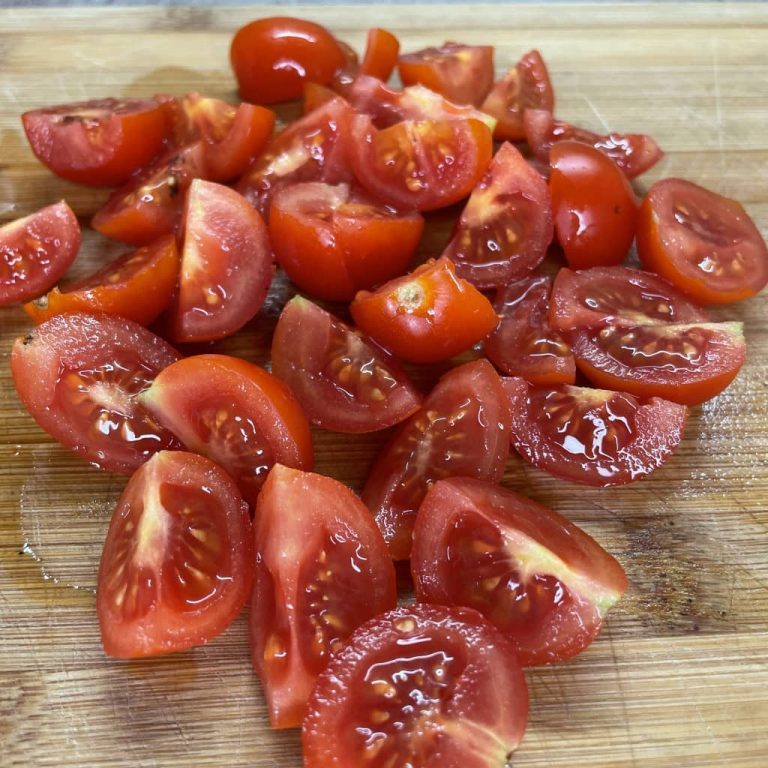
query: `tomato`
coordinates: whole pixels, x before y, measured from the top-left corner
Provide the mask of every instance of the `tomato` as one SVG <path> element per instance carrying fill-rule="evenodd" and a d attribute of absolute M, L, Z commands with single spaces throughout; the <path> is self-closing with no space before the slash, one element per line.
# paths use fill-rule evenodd
<path fill-rule="evenodd" d="M 488 166 L 492 152 L 491 133 L 485 125 L 476 120 L 443 120 L 403 121 L 382 130 L 376 130 L 369 116 L 356 114 L 351 123 L 352 138 L 349 157 L 352 169 L 359 182 L 370 192 L 390 204 L 404 209 L 431 210 L 443 207 L 457 202 L 469 194 Z"/>
<path fill-rule="evenodd" d="M 489 301 L 468 282 L 457 277 L 452 262 L 445 257 L 436 260 L 430 260 L 409 274 L 386 283 L 373 292 L 360 291 L 350 305 L 350 312 L 357 325 L 378 343 L 402 360 L 421 363 L 436 362 L 448 359 L 468 349 L 496 327 L 498 318 Z"/>
<path fill-rule="evenodd" d="M 402 560 L 409 558 L 411 546 L 411 535 L 416 512 L 428 488 L 434 481 L 450 476 L 470 476 L 497 482 L 501 480 L 509 451 L 508 435 L 510 419 L 508 401 L 499 377 L 487 360 L 477 360 L 452 369 L 443 376 L 416 413 L 402 424 L 378 457 L 365 483 L 361 497 L 371 511 L 390 548 L 393 559 Z"/>
<path fill-rule="evenodd" d="M 637 217 L 637 202 L 633 191 L 625 175 L 612 160 L 594 147 L 576 141 L 561 141 L 554 145 L 550 153 L 551 174 L 549 182 L 555 231 L 570 267 L 578 269 L 596 266 L 609 266 L 619 264 L 626 256 L 635 236 Z"/>
<path fill-rule="evenodd" d="M 591 145 L 606 155 L 631 179 L 650 169 L 663 157 L 663 152 L 651 136 L 644 134 L 624 134 L 612 132 L 606 135 L 601 135 L 554 118 L 551 112 L 543 109 L 526 109 L 523 116 L 526 139 L 535 156 L 544 163 L 549 163 L 551 147 L 562 140 L 573 140 Z"/>
<path fill-rule="evenodd" d="M 276 464 L 270 471 L 256 506 L 256 577 L 250 617 L 253 665 L 264 684 L 272 728 L 287 728 L 300 726 L 316 677 L 323 670 L 332 654 L 338 652 L 355 628 L 378 614 L 395 607 L 397 600 L 395 571 L 385 544 L 366 507 L 352 491 L 334 479 Z"/>
<path fill-rule="evenodd" d="M 65 202 L 61 201 L 22 218 L 0 226 L 0 306 L 27 301 L 47 291 L 62 277 L 72 264 L 79 250 L 81 237 L 79 224 L 73 212 Z"/>
<path fill-rule="evenodd" d="M 345 65 L 345 56 L 333 35 L 324 27 L 310 21 L 288 17 L 270 17 L 256 20 L 238 29 L 231 43 L 230 54 L 231 63 L 238 82 L 240 96 L 243 100 L 258 103 L 273 103 L 297 98 L 301 95 L 303 82 L 310 81 L 325 84 L 330 83 L 336 71 Z"/>
<path fill-rule="evenodd" d="M 304 84 L 302 94 L 302 114 L 306 116 L 324 104 L 338 97 L 338 93 L 329 87 L 317 84 L 317 83 L 308 82 Z"/>
<path fill-rule="evenodd" d="M 752 220 L 739 203 L 685 180 L 669 178 L 652 185 L 642 204 L 639 217 L 637 245 L 639 256 L 644 266 L 657 272 L 695 301 L 707 304 L 722 304 L 746 299 L 760 292 L 768 282 L 768 250 L 762 236 Z"/>
<path fill-rule="evenodd" d="M 513 645 L 475 610 L 416 604 L 402 607 L 371 620 L 356 631 L 319 677 L 309 707 L 302 732 L 304 768 L 387 768 L 406 765 L 415 768 L 499 768 L 506 765 L 523 737 L 527 721 L 528 699 L 526 684 Z"/>
<path fill-rule="evenodd" d="M 283 188 L 274 196 L 270 210 L 269 231 L 276 259 L 296 285 L 314 296 L 331 301 L 350 301 L 358 290 L 372 288 L 405 272 L 419 244 L 424 226 L 423 217 L 415 212 L 400 213 L 389 206 L 382 205 L 363 192 L 342 184 L 334 186 L 318 182 L 306 182 Z"/>
<path fill-rule="evenodd" d="M 395 425 L 412 415 L 421 405 L 421 397 L 401 367 L 389 354 L 363 335 L 313 303 L 298 296 L 287 303 L 280 316 L 272 340 L 272 369 L 276 376 L 289 385 L 310 421 L 323 428 L 340 432 L 359 433 L 379 430 Z"/>
<path fill-rule="evenodd" d="M 479 105 L 487 96 L 493 85 L 494 73 L 494 48 L 490 46 L 470 46 L 447 41 L 443 46 L 427 48 L 416 52 L 400 56 L 398 67 L 401 80 L 404 86 L 421 84 L 457 103 Z"/>
<path fill-rule="evenodd" d="M 167 131 L 166 116 L 159 103 L 150 99 L 117 99 L 109 98 L 55 106 L 27 112 L 22 115 L 22 122 L 27 138 L 36 157 L 57 175 L 68 180 L 92 186 L 116 186 L 127 182 L 133 173 L 143 167 L 161 151 Z"/>
<path fill-rule="evenodd" d="M 620 564 L 583 530 L 548 508 L 510 490 L 481 480 L 453 478 L 436 482 L 427 492 L 416 519 L 411 566 L 418 601 L 448 606 L 461 604 L 478 610 L 517 645 L 519 662 L 525 666 L 556 662 L 574 656 L 586 648 L 598 634 L 606 614 L 627 589 L 628 581 Z"/>
<path fill-rule="evenodd" d="M 174 233 L 180 221 L 186 191 L 194 178 L 205 177 L 204 154 L 201 142 L 196 142 L 180 149 L 172 149 L 139 176 L 114 192 L 91 220 L 92 227 L 106 236 L 136 246 L 146 245 L 166 234 Z"/>
<path fill-rule="evenodd" d="M 492 159 L 485 174 L 473 191 L 457 223 L 451 239 L 443 253 L 455 263 L 458 274 L 481 288 L 495 287 L 527 274 L 542 261 L 553 234 L 553 222 L 546 182 L 526 161 L 513 145 L 504 142 Z"/>
<path fill-rule="evenodd" d="M 390 32 L 381 28 L 373 28 L 368 31 L 365 53 L 359 70 L 359 74 L 376 77 L 383 81 L 388 80 L 397 64 L 400 45 L 398 38 Z"/>
<path fill-rule="evenodd" d="M 550 305 L 550 322 L 556 329 L 565 330 L 599 327 L 606 324 L 621 325 L 645 325 L 667 323 L 688 323 L 705 321 L 706 317 L 702 310 L 691 302 L 664 280 L 653 274 L 634 269 L 617 266 L 613 267 L 599 267 L 576 271 L 565 268 L 559 271 L 554 281 Z"/>
<path fill-rule="evenodd" d="M 494 136 L 499 141 L 518 141 L 527 138 L 523 120 L 525 110 L 535 108 L 553 111 L 555 99 L 554 92 L 545 63 L 539 52 L 533 49 L 522 56 L 515 66 L 500 80 L 495 83 L 481 106 L 482 110 L 498 120 Z"/>
<path fill-rule="evenodd" d="M 190 186 L 186 204 L 183 246 L 178 293 L 169 313 L 167 331 L 172 339 L 179 342 L 205 341 L 223 338 L 235 332 L 256 315 L 266 297 L 272 279 L 272 256 L 267 229 L 261 217 L 240 194 L 222 185 L 195 179 Z"/>
<path fill-rule="evenodd" d="M 153 322 L 169 303 L 176 286 L 179 267 L 179 255 L 174 236 L 169 235 L 159 239 L 150 245 L 123 255 L 91 275 L 71 285 L 63 292 L 56 288 L 37 299 L 24 305 L 25 312 L 37 323 L 66 312 L 102 312 L 112 315 L 118 315 L 145 326 Z"/>
<path fill-rule="evenodd" d="M 622 485 L 647 475 L 666 462 L 681 441 L 687 414 L 686 406 L 653 397 L 645 403 L 626 393 L 563 385 L 552 388 L 537 388 L 518 378 L 505 378 L 503 383 L 509 397 L 512 418 L 510 431 L 512 445 L 525 460 L 559 478 L 592 486 Z"/>
<path fill-rule="evenodd" d="M 158 372 L 178 359 L 178 353 L 164 341 L 144 328 L 124 318 L 80 313 L 69 313 L 53 317 L 39 325 L 27 337 L 16 339 L 11 356 L 11 368 L 15 385 L 21 401 L 38 424 L 63 445 L 97 466 L 110 471 L 131 473 L 157 451 L 180 446 L 172 434 L 160 426 L 137 400 L 137 394 L 148 387 Z"/>
<path fill-rule="evenodd" d="M 579 370 L 596 386 L 628 392 L 642 398 L 659 397 L 687 405 L 696 405 L 715 396 L 729 385 L 739 372 L 746 358 L 746 347 L 742 323 L 697 323 L 684 325 L 647 325 L 619 327 L 608 326 L 600 330 L 580 331 L 572 334 L 573 348 Z"/>
<path fill-rule="evenodd" d="M 210 354 L 187 357 L 168 367 L 139 398 L 142 405 L 179 438 L 188 449 L 216 461 L 233 477 L 246 500 L 253 505 L 270 467 L 276 463 L 310 470 L 312 463 L 312 447 L 309 426 L 299 405 L 285 384 L 258 366 L 238 358 Z"/>
<path fill-rule="evenodd" d="M 485 339 L 485 354 L 503 373 L 513 376 L 519 376 L 536 385 L 543 386 L 574 383 L 576 374 L 575 361 L 569 345 L 561 333 L 551 327 L 548 316 L 552 279 L 546 276 L 531 276 L 509 283 L 498 290 L 494 307 L 500 318 L 499 326 Z"/>
<path fill-rule="evenodd" d="M 206 643 L 225 630 L 238 615 L 250 594 L 254 572 L 253 534 L 248 508 L 230 477 L 218 466 L 204 457 L 178 451 L 157 453 L 131 477 L 113 513 L 100 563 L 97 592 L 97 606 L 103 646 L 108 655 L 121 658 L 134 658 L 169 653 Z"/>

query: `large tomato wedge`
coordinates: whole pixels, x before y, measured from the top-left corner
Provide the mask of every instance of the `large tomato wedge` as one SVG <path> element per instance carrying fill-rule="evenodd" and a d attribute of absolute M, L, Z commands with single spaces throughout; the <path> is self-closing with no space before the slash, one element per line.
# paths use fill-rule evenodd
<path fill-rule="evenodd" d="M 258 500 L 256 511 L 256 577 L 250 616 L 253 664 L 264 684 L 272 727 L 279 728 L 300 726 L 317 675 L 323 670 L 332 654 L 339 651 L 350 634 L 363 622 L 397 605 L 395 570 L 386 546 L 366 507 L 352 491 L 332 478 L 288 468 L 278 464 L 271 469 Z"/>
<path fill-rule="evenodd" d="M 182 359 L 166 369 L 140 397 L 141 404 L 179 438 L 188 449 L 212 459 L 228 471 L 238 484 L 244 497 L 253 505 L 270 467 L 277 462 L 302 469 L 310 469 L 312 465 L 312 447 L 309 426 L 299 405 L 285 384 L 260 367 L 241 359 L 222 355 L 200 355 Z"/>
<path fill-rule="evenodd" d="M 762 236 L 750 217 L 739 203 L 683 179 L 663 179 L 652 186 L 641 206 L 637 245 L 640 258 L 645 267 L 657 272 L 694 300 L 707 304 L 729 303 L 751 297 L 763 289 L 768 282 L 768 250 Z"/>
<path fill-rule="evenodd" d="M 553 235 L 553 222 L 546 182 L 526 161 L 513 145 L 505 142 L 494 156 L 485 174 L 473 191 L 458 221 L 451 239 L 443 253 L 455 263 L 458 274 L 481 288 L 496 287 L 527 274 L 542 261 Z"/>
<path fill-rule="evenodd" d="M 49 290 L 68 270 L 78 253 L 81 237 L 79 224 L 73 212 L 65 202 L 61 201 L 22 218 L 8 223 L 0 227 L 0 306 L 27 301 Z"/>
<path fill-rule="evenodd" d="M 518 378 L 504 378 L 503 383 L 508 396 L 512 415 L 510 434 L 512 445 L 522 457 L 535 466 L 565 480 L 595 486 L 621 485 L 644 477 L 666 462 L 681 441 L 687 414 L 686 406 L 653 397 L 645 403 L 627 393 L 577 387 L 566 385 L 550 388 L 537 388 Z"/>
<path fill-rule="evenodd" d="M 395 560 L 404 560 L 410 556 L 412 530 L 416 512 L 428 488 L 434 481 L 450 476 L 469 476 L 496 482 L 501 480 L 508 456 L 510 415 L 508 401 L 499 377 L 488 361 L 478 360 L 454 368 L 443 376 L 424 402 L 421 409 L 402 424 L 378 457 L 366 481 L 362 494 L 363 500 L 374 515 Z"/>
<path fill-rule="evenodd" d="M 158 372 L 178 359 L 178 353 L 164 341 L 139 325 L 122 318 L 81 313 L 69 313 L 56 316 L 38 326 L 26 337 L 15 341 L 11 358 L 11 369 L 19 397 L 38 424 L 62 444 L 95 465 L 111 471 L 130 473 L 157 451 L 180 446 L 169 431 L 161 427 L 137 400 L 136 395 L 148 387 Z"/>
<path fill-rule="evenodd" d="M 464 478 L 451 478 L 434 483 L 420 506 L 415 526 L 411 566 L 418 601 L 475 608 L 517 644 L 520 662 L 525 666 L 555 662 L 572 657 L 588 646 L 597 635 L 607 612 L 627 589 L 627 578 L 620 564 L 585 532 L 557 513 L 515 492 L 487 482 Z"/>
<path fill-rule="evenodd" d="M 399 608 L 376 618 L 359 628 L 318 679 L 303 727 L 304 768 L 389 768 L 409 766 L 416 768 L 498 768 L 510 764 L 511 754 L 521 741 L 527 724 L 528 698 L 526 685 L 513 645 L 475 610 L 418 604 Z"/>
<path fill-rule="evenodd" d="M 321 427 L 341 432 L 359 433 L 380 430 L 394 425 L 409 417 L 419 408 L 421 397 L 397 362 L 389 354 L 363 335 L 311 302 L 297 296 L 286 305 L 279 318 L 272 340 L 272 369 L 276 376 L 289 385 L 310 421 Z"/>
<path fill-rule="evenodd" d="M 116 186 L 125 183 L 133 173 L 144 166 L 161 151 L 168 127 L 165 113 L 158 101 L 142 99 L 109 99 L 103 99 L 62 105 L 26 112 L 21 116 L 24 129 L 33 152 L 54 173 L 68 180 L 93 186 Z"/>
<path fill-rule="evenodd" d="M 368 32 L 365 52 L 359 70 L 359 74 L 376 77 L 384 81 L 388 80 L 397 64 L 400 45 L 398 38 L 386 29 L 380 28 L 371 28 Z"/>
<path fill-rule="evenodd" d="M 97 604 L 103 647 L 110 656 L 130 658 L 163 654 L 206 643 L 225 630 L 238 615 L 250 594 L 254 571 L 253 533 L 248 508 L 230 477 L 219 466 L 200 456 L 178 451 L 158 453 L 133 474 L 113 513 L 101 560 L 97 591 Z"/>

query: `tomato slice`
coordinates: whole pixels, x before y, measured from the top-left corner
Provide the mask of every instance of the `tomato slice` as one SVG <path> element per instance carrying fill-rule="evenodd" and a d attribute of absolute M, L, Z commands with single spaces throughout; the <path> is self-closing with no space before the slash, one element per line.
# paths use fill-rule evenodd
<path fill-rule="evenodd" d="M 485 125 L 476 120 L 439 120 L 403 121 L 382 130 L 377 130 L 368 115 L 356 115 L 351 122 L 352 140 L 350 150 L 350 162 L 356 178 L 371 194 L 396 207 L 426 211 L 440 208 L 457 202 L 469 194 L 488 166 L 492 152 L 491 133 Z"/>
<path fill-rule="evenodd" d="M 436 480 L 450 476 L 469 476 L 496 482 L 501 481 L 509 450 L 508 432 L 510 420 L 508 401 L 499 377 L 488 361 L 478 360 L 454 368 L 444 375 L 423 403 L 422 408 L 402 424 L 377 459 L 365 483 L 361 497 L 371 511 L 390 548 L 393 559 L 404 560 L 410 556 L 412 530 L 416 512 L 429 486 Z"/>
<path fill-rule="evenodd" d="M 132 658 L 169 653 L 206 643 L 225 630 L 241 611 L 252 588 L 255 560 L 252 528 L 248 508 L 230 477 L 219 466 L 201 456 L 178 451 L 158 453 L 133 474 L 114 511 L 105 542 L 98 576 L 97 605 L 103 646 L 108 656 Z"/>
<path fill-rule="evenodd" d="M 575 383 L 576 367 L 570 346 L 561 333 L 551 327 L 548 316 L 552 279 L 547 276 L 531 276 L 508 284 L 498 290 L 494 307 L 500 318 L 499 324 L 485 341 L 485 353 L 494 365 L 507 375 L 523 377 L 528 381 L 539 386 Z"/>
<path fill-rule="evenodd" d="M 312 446 L 309 425 L 299 405 L 285 384 L 258 366 L 241 359 L 222 355 L 199 355 L 185 358 L 168 367 L 140 397 L 141 404 L 180 439 L 188 449 L 214 460 L 231 474 L 247 501 L 253 505 L 270 467 L 277 463 L 309 470 L 312 464 Z"/>
<path fill-rule="evenodd" d="M 399 40 L 394 34 L 383 28 L 373 28 L 368 31 L 365 53 L 358 74 L 376 77 L 383 81 L 388 81 L 397 64 L 400 47 Z"/>
<path fill-rule="evenodd" d="M 644 266 L 657 272 L 695 301 L 707 304 L 729 303 L 746 299 L 760 292 L 768 282 L 768 248 L 757 227 L 741 205 L 736 202 L 683 179 L 663 179 L 652 186 L 641 205 L 637 244 L 639 256 Z"/>
<path fill-rule="evenodd" d="M 151 161 L 162 149 L 168 126 L 164 111 L 157 101 L 149 99 L 108 99 L 103 99 L 60 105 L 27 112 L 22 115 L 22 122 L 27 138 L 34 153 L 53 173 L 68 180 L 92 186 L 116 186 L 127 182 L 131 175 Z"/>
<path fill-rule="evenodd" d="M 420 602 L 467 606 L 479 611 L 517 645 L 519 662 L 525 666 L 556 662 L 577 655 L 596 638 L 608 610 L 619 600 L 629 584 L 621 565 L 590 536 L 562 516 L 524 496 L 488 482 L 464 478 L 452 478 L 436 482 L 427 493 L 417 515 L 411 564 L 417 598 Z"/>
<path fill-rule="evenodd" d="M 0 227 L 0 306 L 28 301 L 49 290 L 66 272 L 73 262 L 79 250 L 81 238 L 80 227 L 75 214 L 65 202 L 61 201 L 22 218 L 10 222 Z"/>
<path fill-rule="evenodd" d="M 368 194 L 343 184 L 334 186 L 318 182 L 307 182 L 283 188 L 274 197 L 270 211 L 269 230 L 277 261 L 296 285 L 314 296 L 331 301 L 350 301 L 358 290 L 371 288 L 404 273 L 416 251 L 424 228 L 424 219 L 416 212 L 399 212 L 374 200 Z"/>
<path fill-rule="evenodd" d="M 198 342 L 223 338 L 235 332 L 256 315 L 265 300 L 272 278 L 272 255 L 267 229 L 261 217 L 240 194 L 227 187 L 198 179 L 192 182 L 188 194 L 185 214 L 184 237 L 178 293 L 169 313 L 167 331 L 171 339 L 178 342 Z"/>
<path fill-rule="evenodd" d="M 451 239 L 443 253 L 455 263 L 457 274 L 481 288 L 495 287 L 527 274 L 542 261 L 553 235 L 553 222 L 546 182 L 526 161 L 513 145 L 504 142 L 492 159 L 485 174 L 473 191 L 457 223 Z"/>
<path fill-rule="evenodd" d="M 483 338 L 497 326 L 498 318 L 490 302 L 470 283 L 457 277 L 452 262 L 445 257 L 420 265 L 414 272 L 386 283 L 373 292 L 360 291 L 350 305 L 350 312 L 357 325 L 383 347 L 402 360 L 421 363 L 436 362 L 448 359 L 468 349 Z"/>
<path fill-rule="evenodd" d="M 421 405 L 421 397 L 401 367 L 389 354 L 363 335 L 313 303 L 298 296 L 287 303 L 280 316 L 272 339 L 272 369 L 276 376 L 289 385 L 311 422 L 321 427 L 339 432 L 358 433 L 376 431 L 395 425 L 412 415 Z"/>
<path fill-rule="evenodd" d="M 704 312 L 664 280 L 651 273 L 624 267 L 598 267 L 576 271 L 561 269 L 554 280 L 550 308 L 550 322 L 556 329 L 567 330 L 598 327 L 609 324 L 621 326 L 669 323 L 687 323 L 707 321 Z"/>
<path fill-rule="evenodd" d="M 574 482 L 601 487 L 625 484 L 644 477 L 666 462 L 681 441 L 687 414 L 686 406 L 654 397 L 643 403 L 631 394 L 565 385 L 552 388 L 537 388 L 518 378 L 504 378 L 503 383 L 508 396 L 512 415 L 510 434 L 512 445 L 525 460 L 557 477 Z"/>
<path fill-rule="evenodd" d="M 305 768 L 386 768 L 397 765 L 418 768 L 496 768 L 509 764 L 510 755 L 521 742 L 527 722 L 528 698 L 526 685 L 513 645 L 475 610 L 418 604 L 397 608 L 361 626 L 318 678 L 302 733 Z"/>
<path fill-rule="evenodd" d="M 145 326 L 154 321 L 169 303 L 176 286 L 179 267 L 179 255 L 174 236 L 169 235 L 159 239 L 150 245 L 123 255 L 93 274 L 71 285 L 63 292 L 55 288 L 45 295 L 24 305 L 25 312 L 38 324 L 53 316 L 67 312 L 101 312 L 112 315 L 118 315 Z"/>
<path fill-rule="evenodd" d="M 180 446 L 172 434 L 160 426 L 137 400 L 137 394 L 148 387 L 158 372 L 178 359 L 178 353 L 164 341 L 144 328 L 124 318 L 80 313 L 57 315 L 36 327 L 27 337 L 16 339 L 11 356 L 11 370 L 19 397 L 37 423 L 63 445 L 97 466 L 110 471 L 131 473 L 157 451 Z"/>
<path fill-rule="evenodd" d="M 253 665 L 264 684 L 272 728 L 289 728 L 301 725 L 316 677 L 359 625 L 397 604 L 395 569 L 385 544 L 366 507 L 354 493 L 335 479 L 275 464 L 268 476 L 256 506 L 256 577 L 250 618 Z"/>

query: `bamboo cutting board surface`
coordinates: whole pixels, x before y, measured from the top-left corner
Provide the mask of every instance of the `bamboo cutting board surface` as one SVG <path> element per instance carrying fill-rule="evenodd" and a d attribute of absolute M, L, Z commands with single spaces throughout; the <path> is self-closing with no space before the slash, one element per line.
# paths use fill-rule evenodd
<path fill-rule="evenodd" d="M 516 768 L 698 767 L 768 766 L 768 302 L 767 295 L 713 312 L 714 318 L 744 320 L 749 347 L 749 362 L 729 391 L 692 412 L 684 443 L 672 461 L 650 478 L 622 489 L 592 490 L 556 481 L 511 457 L 504 482 L 567 515 L 588 530 L 625 565 L 632 586 L 598 640 L 581 656 L 557 667 L 530 670 L 531 717 L 528 734 L 512 761 Z M 224 766 L 299 768 L 301 761 L 298 736 L 269 732 L 261 690 L 250 670 L 245 617 L 208 646 L 166 658 L 127 663 L 107 659 L 100 648 L 94 605 L 95 575 L 106 523 L 126 479 L 93 470 L 54 444 L 21 409 L 8 372 L 11 341 L 29 327 L 21 311 L 13 308 L 0 314 L 0 766 L 143 767 Z M 410 51 L 448 39 L 495 44 L 499 71 L 531 47 L 539 47 L 550 67 L 561 117 L 591 128 L 650 132 L 668 153 L 662 164 L 640 181 L 640 191 L 660 176 L 683 176 L 741 201 L 768 236 L 768 6 L 759 3 L 675 4 L 611 6 L 553 5 L 291 7 L 290 13 L 319 20 L 360 51 L 368 26 L 388 26 Z M 86 221 L 105 196 L 55 179 L 36 162 L 22 137 L 18 115 L 32 107 L 108 95 L 200 92 L 226 98 L 235 97 L 227 50 L 233 31 L 247 20 L 286 9 L 252 7 L 248 9 L 177 8 L 0 10 L 0 220 L 9 220 L 64 197 Z M 359 489 L 383 436 L 345 437 L 315 432 L 318 469 Z M 219 347 L 264 364 L 271 327 L 289 288 L 279 280 L 265 308 L 244 333 Z M 83 272 L 123 250 L 89 235 L 76 269 Z M 448 231 L 439 220 L 423 254 L 438 253 Z"/>

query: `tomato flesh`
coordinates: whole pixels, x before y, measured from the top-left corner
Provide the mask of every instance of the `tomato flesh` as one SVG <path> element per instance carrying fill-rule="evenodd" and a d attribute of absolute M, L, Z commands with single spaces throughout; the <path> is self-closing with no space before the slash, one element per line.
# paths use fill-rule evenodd
<path fill-rule="evenodd" d="M 383 81 L 388 80 L 397 64 L 400 44 L 396 36 L 384 28 L 373 28 L 368 31 L 365 53 L 358 74 L 376 77 Z"/>

